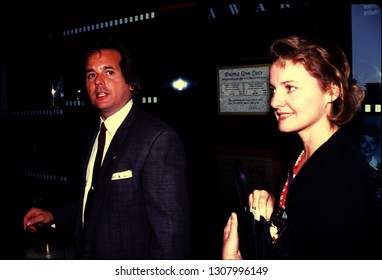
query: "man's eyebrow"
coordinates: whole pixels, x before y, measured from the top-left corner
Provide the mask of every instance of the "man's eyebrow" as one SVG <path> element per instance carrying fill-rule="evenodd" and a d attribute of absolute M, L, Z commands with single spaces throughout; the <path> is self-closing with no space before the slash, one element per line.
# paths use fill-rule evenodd
<path fill-rule="evenodd" d="M 100 69 L 104 70 L 115 69 L 115 67 L 111 66 L 104 66 Z M 91 72 L 95 72 L 95 70 L 93 69 L 88 69 L 85 71 L 86 73 Z"/>

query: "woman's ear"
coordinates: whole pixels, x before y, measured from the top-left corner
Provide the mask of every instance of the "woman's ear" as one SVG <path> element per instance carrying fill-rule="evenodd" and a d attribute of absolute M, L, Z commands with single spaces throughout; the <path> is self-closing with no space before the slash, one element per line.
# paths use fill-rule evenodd
<path fill-rule="evenodd" d="M 326 92 L 328 100 L 328 103 L 332 103 L 333 102 L 339 97 L 340 93 L 340 87 L 339 89 L 338 85 L 333 84 L 329 87 L 331 88 Z"/>

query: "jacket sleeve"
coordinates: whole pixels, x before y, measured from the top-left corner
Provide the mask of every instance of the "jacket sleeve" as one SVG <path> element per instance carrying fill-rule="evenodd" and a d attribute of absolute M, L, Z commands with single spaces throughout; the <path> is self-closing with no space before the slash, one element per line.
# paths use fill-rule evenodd
<path fill-rule="evenodd" d="M 154 259 L 186 259 L 189 253 L 190 231 L 189 192 L 187 185 L 186 172 L 186 157 L 184 147 L 180 138 L 175 132 L 170 129 L 163 129 L 154 139 L 147 158 L 144 169 L 142 183 L 143 184 L 145 205 L 152 233 L 151 239 L 153 243 L 151 247 L 151 257 Z"/>

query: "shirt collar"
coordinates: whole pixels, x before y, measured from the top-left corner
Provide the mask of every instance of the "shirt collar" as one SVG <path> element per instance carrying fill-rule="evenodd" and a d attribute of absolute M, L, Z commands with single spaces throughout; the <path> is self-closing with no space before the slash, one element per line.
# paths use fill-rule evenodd
<path fill-rule="evenodd" d="M 133 103 L 133 99 L 132 99 L 118 111 L 114 114 L 106 119 L 104 122 L 108 133 L 111 133 L 109 134 L 114 135 L 119 127 L 130 111 Z M 101 121 L 102 123 L 102 118 Z"/>
<path fill-rule="evenodd" d="M 373 167 L 375 170 L 377 168 L 378 164 L 378 162 L 374 156 L 372 156 L 372 158 L 370 162 L 369 161 L 369 165 Z"/>

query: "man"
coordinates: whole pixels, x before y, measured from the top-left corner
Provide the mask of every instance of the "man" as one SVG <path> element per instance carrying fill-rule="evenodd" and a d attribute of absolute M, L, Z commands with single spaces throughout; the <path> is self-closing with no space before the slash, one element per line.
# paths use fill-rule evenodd
<path fill-rule="evenodd" d="M 86 87 L 90 101 L 98 109 L 100 120 L 89 142 L 89 147 L 84 163 L 80 199 L 75 203 L 47 211 L 42 209 L 32 208 L 24 215 L 24 229 L 36 232 L 39 226 L 55 225 L 57 233 L 67 230 L 68 225 L 74 223 L 77 257 L 83 259 L 186 259 L 189 253 L 190 233 L 190 224 L 189 201 L 186 174 L 186 157 L 183 144 L 178 135 L 167 124 L 145 112 L 133 102 L 133 97 L 140 89 L 139 80 L 130 55 L 122 45 L 115 41 L 110 40 L 96 44 L 85 53 Z M 102 164 L 96 182 L 92 182 L 92 173 L 98 141 L 97 137 L 101 123 L 105 124 L 107 130 Z M 89 216 L 84 215 L 88 194 L 93 196 Z"/>

